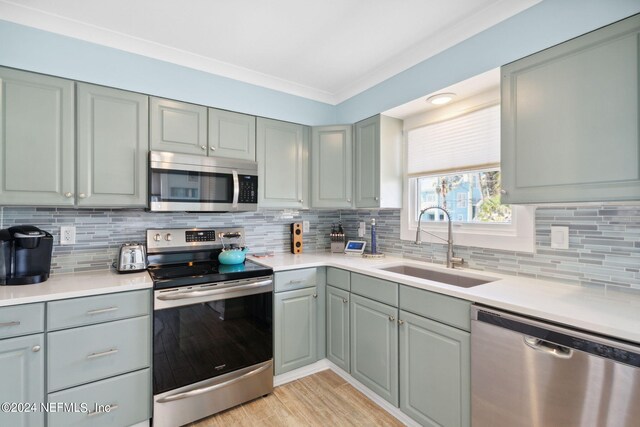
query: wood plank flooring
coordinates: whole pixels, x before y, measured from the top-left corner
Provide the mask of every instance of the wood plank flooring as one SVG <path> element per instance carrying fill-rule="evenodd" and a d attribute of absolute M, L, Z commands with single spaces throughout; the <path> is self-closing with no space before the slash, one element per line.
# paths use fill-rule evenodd
<path fill-rule="evenodd" d="M 383 426 L 388 427 L 403 426 L 403 424 L 389 414 L 331 370 L 325 370 L 278 387 L 271 394 L 190 424 L 191 427 L 267 426 L 284 426 L 288 427 L 309 426 Z"/>

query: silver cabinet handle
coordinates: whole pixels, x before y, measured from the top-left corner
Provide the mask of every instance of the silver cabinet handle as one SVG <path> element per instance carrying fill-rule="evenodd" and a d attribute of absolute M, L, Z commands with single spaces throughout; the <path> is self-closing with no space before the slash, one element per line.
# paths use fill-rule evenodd
<path fill-rule="evenodd" d="M 395 321 L 395 317 L 393 316 L 389 316 L 389 321 Z"/>
<path fill-rule="evenodd" d="M 211 146 L 210 149 L 211 151 L 215 151 L 217 149 L 215 147 Z"/>
<path fill-rule="evenodd" d="M 35 345 L 37 346 L 32 347 L 32 351 L 35 352 L 39 352 L 41 350 L 41 346 L 39 345 Z"/>
<path fill-rule="evenodd" d="M 347 303 L 348 301 L 348 300 L 344 298 L 342 299 L 343 303 Z"/>
<path fill-rule="evenodd" d="M 405 323 L 404 320 L 399 319 L 398 322 L 399 325 L 403 325 Z"/>
<path fill-rule="evenodd" d="M 92 310 L 86 312 L 87 315 L 93 315 L 100 314 L 104 313 L 111 312 L 118 310 L 118 307 L 116 306 L 112 307 L 105 308 Z"/>
<path fill-rule="evenodd" d="M 84 193 L 79 193 L 78 197 L 82 199 L 86 198 L 86 194 Z"/>
<path fill-rule="evenodd" d="M 0 327 L 6 327 L 17 326 L 21 324 L 21 322 L 19 321 L 10 321 L 8 322 L 0 323 Z"/>
<path fill-rule="evenodd" d="M 300 284 L 304 283 L 304 280 L 291 280 L 287 283 L 290 285 Z"/>
<path fill-rule="evenodd" d="M 311 295 L 314 297 L 312 298 L 316 298 L 319 296 L 316 294 Z"/>
<path fill-rule="evenodd" d="M 205 145 L 201 145 L 201 149 L 204 150 L 206 150 L 206 146 Z"/>
<path fill-rule="evenodd" d="M 119 406 L 116 404 L 112 404 L 108 405 L 104 405 L 105 407 L 108 406 L 110 410 L 106 411 L 97 411 L 99 410 L 88 412 L 87 415 L 89 417 L 102 414 L 109 413 L 114 410 L 118 409 Z"/>
<path fill-rule="evenodd" d="M 118 349 L 111 349 L 103 352 L 93 353 L 88 355 L 87 358 L 88 359 L 93 359 L 102 357 L 115 354 L 118 352 Z"/>
<path fill-rule="evenodd" d="M 299 199 L 299 203 L 303 203 L 305 201 L 303 199 Z"/>
<path fill-rule="evenodd" d="M 64 195 L 66 198 L 70 198 L 73 197 L 73 193 L 71 192 L 68 192 L 64 193 Z"/>
<path fill-rule="evenodd" d="M 226 387 L 238 382 L 241 382 L 249 377 L 254 376 L 268 369 L 273 369 L 273 364 L 269 362 L 264 365 L 228 381 L 183 392 L 163 397 L 155 401 L 158 403 L 165 403 L 177 400 L 179 400 L 207 393 L 221 388 Z"/>
<path fill-rule="evenodd" d="M 507 191 L 503 189 L 501 189 L 500 192 L 500 194 L 505 195 L 507 194 Z"/>
<path fill-rule="evenodd" d="M 377 201 L 379 200 L 379 197 L 375 196 L 377 197 L 374 197 L 374 200 Z"/>
<path fill-rule="evenodd" d="M 347 199 L 347 202 L 350 203 L 351 203 L 351 199 Z"/>

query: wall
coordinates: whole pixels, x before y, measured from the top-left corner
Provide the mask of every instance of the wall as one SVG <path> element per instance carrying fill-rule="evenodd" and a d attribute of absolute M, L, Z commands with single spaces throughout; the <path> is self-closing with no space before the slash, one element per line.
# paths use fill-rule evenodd
<path fill-rule="evenodd" d="M 464 258 L 467 267 L 513 275 L 558 281 L 570 284 L 592 286 L 616 286 L 640 288 L 640 204 L 617 205 L 613 204 L 590 204 L 592 205 L 539 207 L 536 211 L 536 254 L 454 246 L 455 254 Z M 437 243 L 429 244 L 430 237 L 423 234 L 421 246 L 416 246 L 412 242 L 400 240 L 400 210 L 385 210 L 375 211 L 360 210 L 356 211 L 341 211 L 340 216 L 350 238 L 357 236 L 358 221 L 367 221 L 367 233 L 366 240 L 370 242 L 370 219 L 375 216 L 378 227 L 378 249 L 382 252 L 435 263 L 444 264 L 446 259 L 446 245 Z M 569 226 L 570 246 L 568 250 L 550 249 L 550 229 L 552 225 Z"/>
<path fill-rule="evenodd" d="M 145 242 L 145 230 L 151 228 L 224 227 L 241 226 L 245 227 L 247 245 L 252 252 L 272 251 L 276 253 L 289 252 L 289 223 L 305 220 L 310 220 L 310 232 L 304 234 L 304 251 L 327 251 L 331 245 L 328 236 L 331 224 L 337 213 L 329 211 L 285 211 L 267 210 L 250 213 L 199 214 L 195 213 L 153 213 L 142 210 L 122 210 L 39 208 L 0 207 L 0 228 L 7 228 L 14 225 L 32 224 L 54 235 L 54 248 L 52 262 L 52 274 L 96 270 L 107 270 L 116 259 L 120 245 L 124 242 L 133 241 Z M 63 225 L 72 225 L 76 227 L 76 245 L 59 246 L 59 228 Z"/>

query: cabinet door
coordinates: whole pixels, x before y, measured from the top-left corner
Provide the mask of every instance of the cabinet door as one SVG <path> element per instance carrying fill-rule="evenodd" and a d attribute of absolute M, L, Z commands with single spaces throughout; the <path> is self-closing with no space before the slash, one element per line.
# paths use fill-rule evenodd
<path fill-rule="evenodd" d="M 278 375 L 307 365 L 316 362 L 317 358 L 317 337 L 316 310 L 317 298 L 316 287 L 278 293 L 274 295 L 275 312 L 274 326 L 275 344 L 274 354 L 275 366 L 275 374 Z"/>
<path fill-rule="evenodd" d="M 326 320 L 327 358 L 345 371 L 350 372 L 350 353 L 349 348 L 350 344 L 349 337 L 349 301 L 350 293 L 327 285 L 326 316 Z"/>
<path fill-rule="evenodd" d="M 144 207 L 147 203 L 147 159 L 149 143 L 148 136 L 148 97 L 140 94 L 87 84 L 77 83 L 77 169 L 78 173 L 77 188 L 77 204 L 82 207 L 109 206 L 132 207 Z"/>
<path fill-rule="evenodd" d="M 398 330 L 396 322 L 398 309 L 351 293 L 350 305 L 351 375 L 380 396 L 394 405 L 398 407 Z"/>
<path fill-rule="evenodd" d="M 200 155 L 207 156 L 207 107 L 159 98 L 150 97 L 150 146 L 152 150 Z"/>
<path fill-rule="evenodd" d="M 312 177 L 311 181 L 312 207 L 321 208 L 352 208 L 352 127 L 348 126 L 329 126 L 312 128 Z"/>
<path fill-rule="evenodd" d="M 355 124 L 355 204 L 357 208 L 380 207 L 380 116 L 375 116 Z"/>
<path fill-rule="evenodd" d="M 301 125 L 267 119 L 257 118 L 257 156 L 259 176 L 258 186 L 259 202 L 259 207 L 284 208 L 308 208 L 308 182 L 309 178 L 308 157 L 309 146 L 308 137 L 308 128 Z"/>
<path fill-rule="evenodd" d="M 35 412 L 10 412 L 0 411 L 0 426 L 33 427 L 44 425 L 44 413 L 40 409 L 40 404 L 44 402 L 44 343 L 43 334 L 37 334 L 23 337 L 8 339 L 0 341 L 0 395 L 0 402 L 33 403 L 39 405 Z"/>
<path fill-rule="evenodd" d="M 502 68 L 502 142 L 501 147 L 503 203 L 584 202 L 618 200 L 640 200 L 640 139 L 639 88 L 640 16 L 636 16 L 514 62 Z"/>
<path fill-rule="evenodd" d="M 470 333 L 403 311 L 400 311 L 401 324 L 399 328 L 400 356 L 400 409 L 423 426 L 446 426 L 457 427 L 470 425 Z"/>
<path fill-rule="evenodd" d="M 0 68 L 0 170 L 0 204 L 5 205 L 73 205 L 75 188 L 74 133 L 74 83 L 71 81 L 32 73 Z"/>
<path fill-rule="evenodd" d="M 255 152 L 256 146 L 256 117 L 233 112 L 209 108 L 208 113 L 208 135 L 209 155 L 211 156 L 242 159 L 256 161 L 256 156 Z"/>

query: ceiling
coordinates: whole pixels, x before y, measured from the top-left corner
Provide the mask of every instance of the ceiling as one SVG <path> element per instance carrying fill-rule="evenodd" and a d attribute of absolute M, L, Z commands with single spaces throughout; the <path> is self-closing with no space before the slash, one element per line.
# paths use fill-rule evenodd
<path fill-rule="evenodd" d="M 9 21 L 170 62 L 211 73 L 335 105 L 537 3 L 541 0 L 299 0 L 239 0 L 229 1 L 195 0 L 184 1 L 174 0 L 0 0 L 0 19 Z"/>

